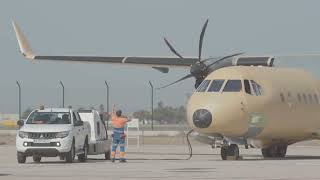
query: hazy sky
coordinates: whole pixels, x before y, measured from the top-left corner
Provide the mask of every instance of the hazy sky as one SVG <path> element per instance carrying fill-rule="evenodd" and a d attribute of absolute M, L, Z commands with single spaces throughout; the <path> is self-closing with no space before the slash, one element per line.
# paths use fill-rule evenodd
<path fill-rule="evenodd" d="M 178 0 L 128 0 L 106 1 L 57 0 L 53 1 L 37 0 L 0 0 L 0 51 L 1 55 L 0 66 L 0 112 L 17 112 L 17 89 L 15 81 L 19 79 L 23 88 L 23 108 L 35 107 L 42 103 L 48 106 L 61 106 L 61 89 L 59 85 L 59 79 L 64 82 L 66 89 L 66 104 L 76 107 L 83 106 L 97 106 L 105 101 L 105 89 L 104 80 L 108 81 L 111 87 L 111 104 L 116 103 L 124 110 L 131 111 L 149 107 L 149 80 L 153 81 L 156 87 L 172 82 L 188 73 L 188 69 L 171 69 L 169 74 L 163 74 L 150 68 L 140 67 L 127 67 L 105 64 L 87 64 L 44 62 L 33 63 L 24 59 L 18 51 L 18 47 L 10 20 L 15 19 L 27 36 L 35 52 L 42 55 L 86 55 L 115 56 L 119 55 L 144 56 L 171 56 L 170 52 L 163 42 L 162 37 L 167 36 L 184 56 L 196 56 L 197 52 L 199 33 L 206 18 L 210 18 L 204 44 L 203 52 L 205 56 L 218 56 L 230 54 L 241 51 L 250 54 L 264 54 L 268 53 L 283 54 L 297 54 L 307 52 L 320 52 L 320 1 L 314 0 L 267 0 L 263 1 L 251 0 L 223 0 L 219 1 L 209 0 L 194 1 Z M 181 105 L 186 103 L 186 94 L 193 92 L 194 80 L 188 80 L 175 86 L 156 92 L 156 101 L 161 100 L 170 105 Z M 320 58 L 311 60 L 303 58 L 288 59 L 280 65 L 302 67 L 312 71 L 319 76 Z"/>

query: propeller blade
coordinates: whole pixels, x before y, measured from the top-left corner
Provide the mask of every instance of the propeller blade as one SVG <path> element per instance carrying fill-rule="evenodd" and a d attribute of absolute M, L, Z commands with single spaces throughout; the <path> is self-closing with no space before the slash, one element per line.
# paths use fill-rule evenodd
<path fill-rule="evenodd" d="M 162 87 L 156 89 L 162 89 L 177 83 L 179 82 L 187 79 L 193 77 L 193 75 L 191 74 L 189 74 L 187 75 L 172 83 Z"/>
<path fill-rule="evenodd" d="M 219 59 L 216 61 L 212 63 L 207 66 L 207 69 L 211 67 L 213 65 L 219 62 L 224 60 L 225 59 L 237 56 L 244 54 L 245 53 L 237 53 L 235 54 L 229 55 Z"/>
<path fill-rule="evenodd" d="M 165 42 L 169 48 L 174 54 L 182 59 L 184 59 L 173 47 L 165 37 L 164 40 Z"/>
<path fill-rule="evenodd" d="M 209 20 L 208 18 L 203 26 L 200 36 L 199 43 L 199 63 L 201 60 L 201 56 L 202 50 L 203 40 L 207 26 Z"/>

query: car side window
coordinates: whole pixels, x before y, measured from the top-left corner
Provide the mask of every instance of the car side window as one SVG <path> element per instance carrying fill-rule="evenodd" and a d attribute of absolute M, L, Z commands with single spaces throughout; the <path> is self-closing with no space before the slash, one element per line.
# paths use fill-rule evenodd
<path fill-rule="evenodd" d="M 74 112 L 72 113 L 73 119 L 73 123 L 75 124 L 77 120 L 77 119 Z"/>
<path fill-rule="evenodd" d="M 100 122 L 97 122 L 97 133 L 99 137 L 100 135 Z"/>
<path fill-rule="evenodd" d="M 74 111 L 73 114 L 73 121 L 75 125 L 78 121 L 81 121 L 79 117 L 78 115 L 77 117 L 78 113 L 77 115 Z"/>

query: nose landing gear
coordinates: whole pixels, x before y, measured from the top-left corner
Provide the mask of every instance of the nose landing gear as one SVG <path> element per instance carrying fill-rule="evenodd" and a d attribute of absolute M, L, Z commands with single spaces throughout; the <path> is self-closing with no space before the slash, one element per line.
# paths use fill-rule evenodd
<path fill-rule="evenodd" d="M 223 145 L 221 148 L 221 156 L 222 160 L 232 159 L 233 160 L 238 160 L 240 157 L 239 149 L 237 144 L 232 144 L 230 145 Z"/>

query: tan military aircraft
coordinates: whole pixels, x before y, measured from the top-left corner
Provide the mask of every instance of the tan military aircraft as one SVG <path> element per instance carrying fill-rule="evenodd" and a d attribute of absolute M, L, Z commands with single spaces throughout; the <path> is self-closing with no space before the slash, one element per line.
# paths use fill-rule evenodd
<path fill-rule="evenodd" d="M 43 56 L 34 54 L 26 38 L 16 23 L 12 22 L 22 54 L 29 59 L 38 60 L 68 61 L 110 63 L 132 65 L 146 65 L 165 73 L 169 72 L 169 67 L 181 67 L 190 68 L 190 73 L 178 80 L 164 87 L 171 85 L 186 79 L 194 77 L 196 90 L 189 100 L 187 110 L 187 119 L 191 128 L 204 135 L 222 139 L 221 156 L 224 161 L 229 157 L 239 158 L 239 150 L 238 145 L 252 146 L 261 148 L 264 157 L 280 158 L 285 157 L 288 145 L 301 141 L 320 138 L 319 107 L 319 94 L 320 82 L 309 73 L 301 69 L 281 68 L 274 67 L 273 63 L 275 58 L 271 56 L 249 56 L 239 53 L 219 58 L 202 59 L 201 55 L 203 40 L 208 21 L 207 19 L 202 29 L 199 42 L 199 57 L 185 58 L 175 50 L 168 40 L 164 39 L 169 48 L 178 57 L 126 57 L 68 56 Z"/>

